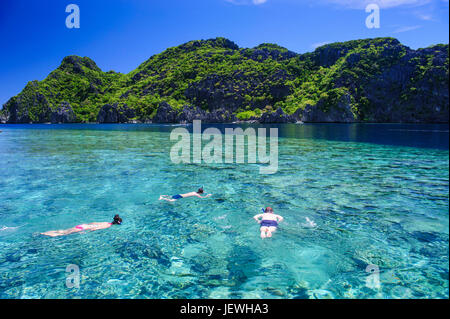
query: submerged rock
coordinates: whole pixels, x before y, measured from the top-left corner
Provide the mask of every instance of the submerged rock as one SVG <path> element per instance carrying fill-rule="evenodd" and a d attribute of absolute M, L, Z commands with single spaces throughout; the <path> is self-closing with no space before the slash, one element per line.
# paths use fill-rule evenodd
<path fill-rule="evenodd" d="M 136 261 L 143 258 L 148 258 L 156 260 L 157 263 L 162 265 L 166 267 L 170 267 L 171 263 L 170 258 L 162 252 L 161 248 L 156 243 L 146 244 L 135 242 L 124 241 L 115 245 L 115 250 L 118 255 L 122 258 L 127 260 Z"/>
<path fill-rule="evenodd" d="M 242 285 L 249 278 L 258 274 L 261 268 L 261 260 L 258 256 L 250 247 L 244 246 L 234 246 L 227 259 L 227 269 L 229 273 L 228 279 L 234 286 L 238 287 Z"/>
<path fill-rule="evenodd" d="M 439 241 L 440 238 L 438 233 L 433 232 L 415 231 L 412 234 L 416 239 L 422 242 L 430 243 L 432 242 Z"/>

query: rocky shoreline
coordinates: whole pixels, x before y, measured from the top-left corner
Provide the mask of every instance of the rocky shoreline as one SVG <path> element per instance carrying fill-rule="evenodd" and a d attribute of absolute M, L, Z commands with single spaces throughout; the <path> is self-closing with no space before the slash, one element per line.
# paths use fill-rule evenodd
<path fill-rule="evenodd" d="M 307 120 L 311 117 L 308 110 L 303 114 L 297 112 L 292 115 L 288 115 L 280 108 L 273 112 L 264 113 L 260 118 L 253 117 L 246 120 L 240 120 L 232 113 L 224 109 L 218 109 L 212 112 L 208 112 L 200 108 L 187 105 L 178 110 L 173 108 L 166 102 L 162 102 L 160 105 L 156 114 L 153 118 L 143 121 L 135 119 L 135 112 L 126 105 L 120 106 L 116 104 L 105 104 L 100 110 L 98 114 L 96 123 L 127 123 L 131 124 L 146 123 L 170 123 L 179 124 L 192 123 L 193 120 L 200 120 L 205 123 L 292 123 L 303 122 L 303 118 Z M 75 115 L 69 103 L 64 103 L 55 110 L 51 112 L 51 121 L 42 121 L 34 122 L 24 118 L 11 122 L 6 116 L 0 117 L 0 123 L 5 124 L 15 123 L 20 124 L 42 123 L 49 124 L 80 123 L 76 119 Z M 327 117 L 317 118 L 326 121 Z"/>
<path fill-rule="evenodd" d="M 126 105 L 110 104 L 106 104 L 101 107 L 97 116 L 97 121 L 92 123 L 124 123 L 131 124 L 154 123 L 166 123 L 181 124 L 192 123 L 193 120 L 200 120 L 205 123 L 259 123 L 261 124 L 280 123 L 367 123 L 367 121 L 359 121 L 356 115 L 352 113 L 350 97 L 344 96 L 333 110 L 326 112 L 317 107 L 308 104 L 304 109 L 298 109 L 294 114 L 286 114 L 283 109 L 279 108 L 275 111 L 263 113 L 260 117 L 251 117 L 246 120 L 239 120 L 236 115 L 225 109 L 220 108 L 210 112 L 204 110 L 198 107 L 186 105 L 181 108 L 175 109 L 166 102 L 161 102 L 153 119 L 148 119 L 143 121 L 135 118 L 136 115 L 134 110 Z M 0 124 L 7 124 L 15 123 L 20 124 L 30 124 L 34 123 L 51 124 L 79 123 L 73 110 L 69 103 L 63 102 L 56 110 L 52 111 L 48 110 L 51 121 L 38 121 L 34 122 L 25 117 L 11 121 L 11 117 L 4 114 L 0 114 Z M 394 123 L 420 123 L 417 121 L 399 121 Z M 448 123 L 448 121 L 438 122 L 435 121 L 431 123 Z"/>
<path fill-rule="evenodd" d="M 311 105 L 307 105 L 303 110 L 299 109 L 293 114 L 287 114 L 280 108 L 271 112 L 265 112 L 259 117 L 251 117 L 245 120 L 238 119 L 236 115 L 224 109 L 217 109 L 211 112 L 206 111 L 200 108 L 187 105 L 179 109 L 172 108 L 167 102 L 162 102 L 159 107 L 153 119 L 141 120 L 136 119 L 134 110 L 125 105 L 120 106 L 117 104 L 105 104 L 98 113 L 96 122 L 89 122 L 83 124 L 149 124 L 153 123 L 158 124 L 184 124 L 191 123 L 195 120 L 200 120 L 204 123 L 219 123 L 223 124 L 228 123 L 236 124 L 243 123 L 270 124 L 277 124 L 294 123 L 298 124 L 309 123 L 387 123 L 382 121 L 376 122 L 361 121 L 352 113 L 349 99 L 343 98 L 342 103 L 338 103 L 338 107 L 331 112 L 325 112 Z M 55 110 L 50 112 L 51 121 L 40 121 L 34 122 L 23 118 L 19 121 L 9 121 L 8 116 L 0 114 L 0 124 L 58 124 L 79 123 L 69 103 L 63 103 Z M 399 121 L 395 122 L 391 121 L 390 123 L 425 123 L 417 121 Z M 444 121 L 432 121 L 431 123 L 449 123 Z"/>

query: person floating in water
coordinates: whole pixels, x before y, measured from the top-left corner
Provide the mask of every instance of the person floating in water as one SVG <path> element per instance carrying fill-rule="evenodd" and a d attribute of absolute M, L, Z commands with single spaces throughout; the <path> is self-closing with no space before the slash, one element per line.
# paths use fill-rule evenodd
<path fill-rule="evenodd" d="M 200 188 L 196 191 L 198 192 L 191 192 L 184 194 L 180 194 L 174 195 L 171 197 L 168 195 L 160 195 L 159 200 L 164 200 L 172 202 L 182 198 L 190 197 L 195 196 L 201 198 L 206 198 L 211 196 L 213 194 L 208 194 L 204 196 L 199 195 L 204 193 L 203 187 Z"/>
<path fill-rule="evenodd" d="M 264 211 L 264 212 L 265 213 L 256 215 L 253 217 L 260 225 L 261 238 L 272 237 L 272 233 L 276 231 L 279 222 L 283 221 L 283 217 L 279 215 L 274 214 L 273 210 L 271 207 L 267 207 Z"/>
<path fill-rule="evenodd" d="M 122 222 L 122 218 L 119 217 L 119 215 L 115 215 L 113 220 L 111 223 L 107 222 L 95 222 L 87 224 L 84 224 L 78 225 L 72 228 L 64 230 L 48 231 L 40 234 L 44 235 L 54 237 L 66 235 L 87 230 L 91 231 L 109 228 L 113 225 L 120 225 Z"/>

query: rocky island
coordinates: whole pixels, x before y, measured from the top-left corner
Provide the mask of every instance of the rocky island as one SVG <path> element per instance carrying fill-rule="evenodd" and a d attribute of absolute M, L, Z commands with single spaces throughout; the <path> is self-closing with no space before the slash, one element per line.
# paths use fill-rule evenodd
<path fill-rule="evenodd" d="M 316 122 L 344 122 L 449 123 L 449 44 L 439 44 L 421 49 L 413 50 L 393 38 L 379 38 L 358 40 L 324 45 L 309 53 L 298 54 L 275 44 L 262 44 L 253 48 L 241 48 L 229 39 L 218 38 L 206 40 L 191 41 L 151 57 L 132 72 L 123 74 L 112 71 L 104 72 L 88 57 L 66 56 L 59 67 L 53 71 L 43 81 L 30 81 L 21 92 L 7 101 L 0 112 L 0 123 L 85 123 L 89 122 L 110 123 L 185 123 L 197 119 L 211 123 L 223 123 L 241 121 L 250 121 L 262 123 Z"/>

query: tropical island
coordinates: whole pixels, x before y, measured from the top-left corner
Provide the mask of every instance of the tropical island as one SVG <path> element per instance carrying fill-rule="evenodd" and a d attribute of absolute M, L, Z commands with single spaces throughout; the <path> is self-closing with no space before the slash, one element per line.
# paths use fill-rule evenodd
<path fill-rule="evenodd" d="M 333 122 L 449 123 L 449 44 L 438 44 L 426 48 L 414 50 L 402 44 L 396 39 L 387 37 L 334 43 L 321 46 L 309 53 L 298 54 L 275 44 L 262 44 L 253 48 L 241 48 L 233 42 L 224 38 L 191 41 L 153 56 L 127 75 L 112 71 L 104 72 L 88 57 L 66 56 L 59 67 L 53 71 L 43 81 L 30 81 L 19 94 L 9 99 L 0 111 L 0 123 L 185 123 L 197 119 L 211 123 L 225 123 L 241 121 L 264 123 Z"/>

